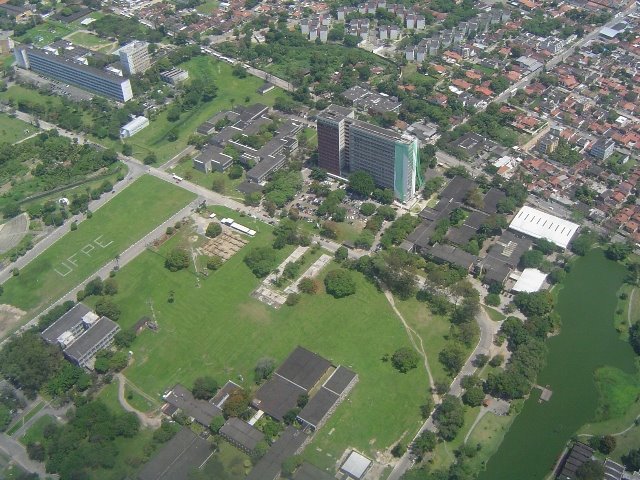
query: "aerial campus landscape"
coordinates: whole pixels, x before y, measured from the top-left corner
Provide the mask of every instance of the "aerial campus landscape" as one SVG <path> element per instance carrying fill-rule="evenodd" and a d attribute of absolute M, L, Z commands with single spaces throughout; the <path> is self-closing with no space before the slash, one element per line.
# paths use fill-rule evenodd
<path fill-rule="evenodd" d="M 629 0 L 336 0 L 327 2 L 298 0 L 0 0 L 0 479 L 123 480 L 333 480 L 640 480 L 640 2 Z"/>

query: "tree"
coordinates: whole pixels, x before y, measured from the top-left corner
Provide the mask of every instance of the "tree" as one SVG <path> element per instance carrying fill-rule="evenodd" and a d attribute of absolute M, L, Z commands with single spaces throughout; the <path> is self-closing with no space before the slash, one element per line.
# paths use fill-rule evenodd
<path fill-rule="evenodd" d="M 497 354 L 489 361 L 489 365 L 492 367 L 497 367 L 501 366 L 504 361 L 504 359 L 503 355 L 499 354 Z"/>
<path fill-rule="evenodd" d="M 343 261 L 347 259 L 348 257 L 348 249 L 343 246 L 339 246 L 334 255 L 336 261 Z"/>
<path fill-rule="evenodd" d="M 601 462 L 596 460 L 589 460 L 582 464 L 576 471 L 576 478 L 579 480 L 602 480 L 604 477 L 604 468 Z"/>
<path fill-rule="evenodd" d="M 485 298 L 485 303 L 490 306 L 499 306 L 501 302 L 500 297 L 497 293 L 489 293 Z"/>
<path fill-rule="evenodd" d="M 88 282 L 85 286 L 84 291 L 85 296 L 97 295 L 96 296 L 102 295 L 104 286 L 101 277 L 96 277 Z"/>
<path fill-rule="evenodd" d="M 246 264 L 256 277 L 261 278 L 265 277 L 273 271 L 277 263 L 276 251 L 269 247 L 258 247 L 251 250 L 244 258 L 244 263 Z"/>
<path fill-rule="evenodd" d="M 337 269 L 329 272 L 324 279 L 325 288 L 327 292 L 335 298 L 342 298 L 354 294 L 356 291 L 356 284 L 350 271 L 343 269 Z"/>
<path fill-rule="evenodd" d="M 539 250 L 535 249 L 531 250 L 525 252 L 522 256 L 520 260 L 520 267 L 524 269 L 525 268 L 538 268 L 544 260 L 544 254 Z"/>
<path fill-rule="evenodd" d="M 629 254 L 633 251 L 632 245 L 628 243 L 616 242 L 609 244 L 605 250 L 605 254 L 610 260 L 617 261 L 622 261 L 626 259 Z"/>
<path fill-rule="evenodd" d="M 100 316 L 104 316 L 114 321 L 118 320 L 121 314 L 121 310 L 119 306 L 108 297 L 100 297 L 100 299 L 96 302 L 95 307 L 95 313 Z"/>
<path fill-rule="evenodd" d="M 259 359 L 254 370 L 255 378 L 255 382 L 258 384 L 264 380 L 268 379 L 272 373 L 275 369 L 275 359 L 264 357 Z"/>
<path fill-rule="evenodd" d="M 549 281 L 553 284 L 558 284 L 563 282 L 566 277 L 566 272 L 564 269 L 560 268 L 556 268 L 551 271 L 548 277 Z"/>
<path fill-rule="evenodd" d="M 195 379 L 194 384 L 192 391 L 194 398 L 204 400 L 208 400 L 214 396 L 218 389 L 218 385 L 217 381 L 213 378 L 209 376 L 203 376 Z"/>
<path fill-rule="evenodd" d="M 640 322 L 635 322 L 629 329 L 629 341 L 636 354 L 640 355 Z"/>
<path fill-rule="evenodd" d="M 225 423 L 225 420 L 223 416 L 218 415 L 213 418 L 209 426 L 210 429 L 212 433 L 217 434 L 218 434 L 220 430 Z"/>
<path fill-rule="evenodd" d="M 399 442 L 395 445 L 391 451 L 392 455 L 396 458 L 400 458 L 406 453 L 407 449 L 405 445 Z"/>
<path fill-rule="evenodd" d="M 445 395 L 442 403 L 435 409 L 434 418 L 439 430 L 439 436 L 446 441 L 450 441 L 454 439 L 464 423 L 464 410 L 461 401 L 457 398 L 451 395 Z"/>
<path fill-rule="evenodd" d="M 627 454 L 622 456 L 621 460 L 626 469 L 633 472 L 640 470 L 640 448 L 630 450 Z"/>
<path fill-rule="evenodd" d="M 34 443 L 29 443 L 26 448 L 29 459 L 39 462 L 44 462 L 46 454 L 44 446 L 39 442 Z"/>
<path fill-rule="evenodd" d="M 301 298 L 299 294 L 292 292 L 287 297 L 285 303 L 288 306 L 294 306 L 299 303 L 300 299 Z"/>
<path fill-rule="evenodd" d="M 368 202 L 364 202 L 360 207 L 360 213 L 365 216 L 369 216 L 373 215 L 376 211 L 376 207 L 375 204 Z"/>
<path fill-rule="evenodd" d="M 360 43 L 360 37 L 359 37 L 355 35 L 345 35 L 344 38 L 343 43 L 345 47 L 354 48 Z"/>
<path fill-rule="evenodd" d="M 616 438 L 611 435 L 606 435 L 602 436 L 596 436 L 591 438 L 590 442 L 591 446 L 599 451 L 605 455 L 610 454 L 616 448 L 617 444 Z"/>
<path fill-rule="evenodd" d="M 206 236 L 210 238 L 214 238 L 218 236 L 222 233 L 222 229 L 221 225 L 217 222 L 210 222 L 207 227 L 206 232 Z"/>
<path fill-rule="evenodd" d="M 222 266 L 223 262 L 221 258 L 216 255 L 212 255 L 207 261 L 207 269 L 210 270 L 214 271 L 218 269 Z"/>
<path fill-rule="evenodd" d="M 184 249 L 179 247 L 175 247 L 170 251 L 165 260 L 165 268 L 173 272 L 188 268 L 189 264 L 189 256 L 188 252 Z"/>
<path fill-rule="evenodd" d="M 439 354 L 439 360 L 449 375 L 456 375 L 460 370 L 464 364 L 466 355 L 464 349 L 457 343 L 450 343 L 444 347 Z"/>
<path fill-rule="evenodd" d="M 367 197 L 371 195 L 375 188 L 375 183 L 371 175 L 363 171 L 357 171 L 350 174 L 349 179 L 349 189 L 353 192 L 363 197 Z"/>
<path fill-rule="evenodd" d="M 244 171 L 242 167 L 240 165 L 236 164 L 234 166 L 233 164 L 229 170 L 228 175 L 230 179 L 237 179 L 241 177 Z"/>
<path fill-rule="evenodd" d="M 314 294 L 318 292 L 319 287 L 317 282 L 313 278 L 307 277 L 303 277 L 300 281 L 298 285 L 299 290 L 304 293 L 309 294 Z"/>
<path fill-rule="evenodd" d="M 128 363 L 128 353 L 123 351 L 116 351 L 109 359 L 109 369 L 118 372 L 122 370 L 127 367 Z"/>
<path fill-rule="evenodd" d="M 420 457 L 422 457 L 425 453 L 433 451 L 435 449 L 437 442 L 437 438 L 435 433 L 429 430 L 425 430 L 416 438 L 411 447 L 413 453 Z"/>
<path fill-rule="evenodd" d="M 132 344 L 136 337 L 135 333 L 130 330 L 121 330 L 114 336 L 114 342 L 117 347 L 122 348 L 129 348 Z"/>
<path fill-rule="evenodd" d="M 103 282 L 103 292 L 105 295 L 112 296 L 118 293 L 118 287 L 117 282 L 114 278 L 109 278 Z"/>
<path fill-rule="evenodd" d="M 408 347 L 402 347 L 395 351 L 391 358 L 392 365 L 401 373 L 406 373 L 411 370 L 417 368 L 420 357 L 416 351 Z"/>
<path fill-rule="evenodd" d="M 21 209 L 19 205 L 16 201 L 12 200 L 10 200 L 10 201 L 6 203 L 2 211 L 4 216 L 4 218 L 12 218 L 17 216 L 21 213 Z"/>
<path fill-rule="evenodd" d="M 241 389 L 235 389 L 229 396 L 223 407 L 223 413 L 225 418 L 234 417 L 239 417 L 248 409 L 249 405 L 249 395 L 245 390 Z"/>
<path fill-rule="evenodd" d="M 152 152 L 145 156 L 144 160 L 143 161 L 145 165 L 149 165 L 153 164 L 157 162 L 157 156 Z"/>
<path fill-rule="evenodd" d="M 477 386 L 466 390 L 462 397 L 464 404 L 474 407 L 480 406 L 484 400 L 485 394 L 482 388 Z"/>
<path fill-rule="evenodd" d="M 550 292 L 546 291 L 533 292 L 535 293 L 522 292 L 517 294 L 514 301 L 516 305 L 527 317 L 534 316 L 544 316 L 550 314 L 554 307 L 554 299 Z"/>

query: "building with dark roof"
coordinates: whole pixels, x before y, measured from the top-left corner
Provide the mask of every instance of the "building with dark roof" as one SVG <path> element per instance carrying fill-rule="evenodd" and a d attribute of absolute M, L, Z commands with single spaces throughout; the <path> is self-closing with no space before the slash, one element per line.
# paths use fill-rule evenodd
<path fill-rule="evenodd" d="M 305 389 L 276 374 L 275 374 L 258 389 L 252 402 L 254 407 L 265 412 L 277 421 L 281 421 L 285 414 L 297 406 L 297 400 L 300 395 L 308 393 Z"/>
<path fill-rule="evenodd" d="M 211 144 L 204 147 L 198 155 L 193 160 L 193 167 L 197 170 L 207 173 L 213 170 L 220 172 L 226 171 L 233 163 L 233 158 L 230 156 L 224 153 L 223 148 L 216 145 L 211 145 Z"/>
<path fill-rule="evenodd" d="M 441 199 L 462 203 L 469 192 L 478 186 L 473 180 L 459 176 L 454 176 L 449 182 L 439 195 Z"/>
<path fill-rule="evenodd" d="M 220 430 L 220 435 L 237 448 L 249 454 L 251 454 L 259 443 L 264 440 L 264 434 L 253 426 L 235 417 L 230 417 L 225 423 Z"/>
<path fill-rule="evenodd" d="M 595 451 L 587 445 L 576 441 L 563 461 L 561 471 L 557 478 L 560 480 L 576 480 L 576 473 L 580 466 L 590 460 L 593 456 Z"/>
<path fill-rule="evenodd" d="M 273 480 L 279 477 L 282 467 L 282 463 L 291 456 L 301 453 L 310 438 L 308 434 L 289 425 L 285 429 L 278 439 L 254 467 L 247 476 L 245 480 Z"/>
<path fill-rule="evenodd" d="M 41 336 L 48 344 L 56 344 L 61 347 L 66 358 L 70 361 L 82 367 L 88 367 L 97 352 L 110 346 L 115 336 L 120 329 L 118 325 L 107 317 L 100 317 L 89 309 L 85 304 L 78 303 L 42 332 Z"/>
<path fill-rule="evenodd" d="M 275 374 L 306 390 L 310 390 L 325 374 L 331 366 L 330 362 L 319 355 L 302 347 L 298 346 L 287 358 L 276 371 Z"/>
<path fill-rule="evenodd" d="M 129 79 L 121 77 L 105 70 L 98 69 L 64 55 L 60 55 L 53 52 L 32 47 L 21 47 L 15 49 L 15 56 L 18 66 L 25 69 L 31 70 L 46 77 L 70 83 L 80 88 L 120 102 L 125 102 L 133 98 L 131 86 Z"/>
<path fill-rule="evenodd" d="M 298 470 L 297 470 L 292 478 L 294 480 L 335 480 L 335 477 L 318 468 L 311 464 L 304 462 Z"/>
<path fill-rule="evenodd" d="M 81 367 L 87 367 L 95 355 L 101 350 L 108 348 L 111 344 L 116 334 L 120 331 L 120 327 L 114 322 L 108 318 L 103 316 L 96 321 L 79 336 L 68 347 L 64 349 L 64 355 L 71 361 Z"/>
<path fill-rule="evenodd" d="M 41 333 L 42 338 L 50 344 L 58 343 L 64 346 L 64 342 L 63 334 L 69 331 L 72 335 L 76 335 L 84 330 L 83 323 L 83 319 L 90 313 L 94 315 L 88 307 L 82 303 L 77 303 L 68 311 Z"/>
<path fill-rule="evenodd" d="M 300 412 L 297 417 L 298 421 L 306 428 L 314 430 L 320 427 L 332 412 L 339 402 L 339 396 L 330 390 L 325 388 L 320 388 Z"/>
<path fill-rule="evenodd" d="M 164 444 L 151 460 L 147 462 L 138 475 L 138 480 L 188 480 L 190 473 L 194 470 L 203 468 L 212 453 L 210 446 L 207 441 L 198 436 L 185 426 L 170 440 Z"/>
<path fill-rule="evenodd" d="M 184 414 L 205 427 L 209 427 L 214 417 L 222 415 L 222 409 L 213 402 L 194 398 L 190 390 L 180 384 L 177 384 L 162 396 L 166 403 L 163 408 L 163 412 L 171 417 L 177 410 L 181 410 Z"/>

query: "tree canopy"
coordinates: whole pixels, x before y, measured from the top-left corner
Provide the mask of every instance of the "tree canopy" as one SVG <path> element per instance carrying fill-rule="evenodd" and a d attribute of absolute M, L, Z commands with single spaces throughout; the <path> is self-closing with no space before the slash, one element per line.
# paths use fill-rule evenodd
<path fill-rule="evenodd" d="M 344 269 L 337 269 L 329 272 L 324 279 L 325 288 L 327 292 L 335 298 L 342 298 L 354 294 L 356 291 L 356 284 L 354 279 L 352 273 Z"/>

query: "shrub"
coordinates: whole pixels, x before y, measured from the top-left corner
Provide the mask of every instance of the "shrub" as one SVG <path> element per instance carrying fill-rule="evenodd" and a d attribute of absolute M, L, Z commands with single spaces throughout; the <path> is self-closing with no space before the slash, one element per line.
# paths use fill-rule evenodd
<path fill-rule="evenodd" d="M 335 298 L 342 298 L 354 294 L 356 291 L 356 285 L 351 273 L 344 269 L 337 269 L 329 272 L 324 279 L 325 288 L 327 292 Z"/>
<path fill-rule="evenodd" d="M 411 370 L 417 368 L 419 360 L 419 356 L 416 351 L 410 348 L 406 347 L 402 347 L 394 352 L 391 358 L 391 361 L 394 367 L 395 368 L 402 373 L 406 373 Z"/>

